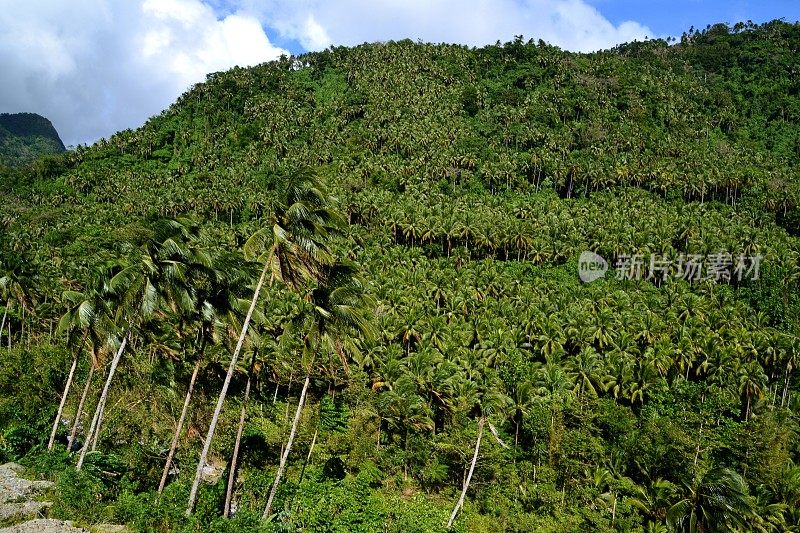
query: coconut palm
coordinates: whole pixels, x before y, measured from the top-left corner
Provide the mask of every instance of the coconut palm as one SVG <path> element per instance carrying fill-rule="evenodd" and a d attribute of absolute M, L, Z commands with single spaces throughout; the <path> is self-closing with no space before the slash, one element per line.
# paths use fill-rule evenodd
<path fill-rule="evenodd" d="M 186 511 L 187 516 L 193 511 L 199 485 L 222 408 L 255 309 L 268 274 L 271 284 L 275 281 L 282 282 L 290 290 L 300 291 L 309 280 L 318 279 L 323 266 L 332 262 L 329 240 L 343 225 L 343 217 L 331 208 L 332 200 L 317 177 L 308 168 L 291 175 L 283 187 L 283 198 L 275 206 L 270 226 L 263 228 L 252 235 L 244 247 L 245 257 L 256 258 L 264 265 L 254 289 L 250 307 L 246 316 L 222 386 L 200 456 Z"/>
<path fill-rule="evenodd" d="M 74 348 L 74 356 L 53 426 L 47 448 L 51 450 L 57 430 L 70 389 L 81 351 L 88 341 L 93 342 L 89 337 L 93 330 L 97 331 L 97 326 L 100 321 L 96 309 L 97 301 L 94 296 L 74 291 L 65 291 L 62 295 L 62 301 L 68 304 L 69 308 L 61 318 L 57 328 L 57 332 L 67 334 L 67 346 Z M 97 363 L 94 353 L 90 353 L 89 370 L 90 376 Z M 80 413 L 76 413 L 76 418 L 73 422 L 73 426 L 77 426 Z"/>
<path fill-rule="evenodd" d="M 513 401 L 503 393 L 496 372 L 486 364 L 485 360 L 475 359 L 468 362 L 464 369 L 466 377 L 465 381 L 474 393 L 470 401 L 464 404 L 464 407 L 469 406 L 469 410 L 477 417 L 477 435 L 473 455 L 467 475 L 464 481 L 460 496 L 449 518 L 447 528 L 451 527 L 459 511 L 462 507 L 477 463 L 484 427 L 488 423 L 492 432 L 499 443 L 505 447 L 504 443 L 500 440 L 489 419 L 494 416 L 503 417 L 508 408 L 513 405 Z"/>
<path fill-rule="evenodd" d="M 8 324 L 8 347 L 11 348 L 11 320 L 9 316 L 15 305 L 21 306 L 23 319 L 26 311 L 30 312 L 33 307 L 31 282 L 33 274 L 29 272 L 31 261 L 24 261 L 21 256 L 12 256 L 5 260 L 4 264 L 0 264 L 0 296 L 4 301 L 4 311 L 0 326 L 0 339 L 4 327 Z"/>
<path fill-rule="evenodd" d="M 290 432 L 262 517 L 263 520 L 269 517 L 276 491 L 283 473 L 294 439 L 309 385 L 312 371 L 319 358 L 332 358 L 339 361 L 346 370 L 348 366 L 348 357 L 359 351 L 360 339 L 370 340 L 375 336 L 374 328 L 369 319 L 372 303 L 365 294 L 362 284 L 356 276 L 357 266 L 349 261 L 343 260 L 322 268 L 319 284 L 311 292 L 308 299 L 312 309 L 310 315 L 306 319 L 305 354 L 309 359 L 303 364 L 308 369 Z"/>
<path fill-rule="evenodd" d="M 232 455 L 230 460 L 228 481 L 225 501 L 223 509 L 223 517 L 228 518 L 230 515 L 233 491 L 236 480 L 238 469 L 238 460 L 240 447 L 246 416 L 247 405 L 249 398 L 255 365 L 258 353 L 258 346 L 253 346 L 251 361 L 247 373 L 247 379 L 240 412 L 240 417 Z"/>
<path fill-rule="evenodd" d="M 241 279 L 243 272 L 235 261 L 228 257 L 220 256 L 213 257 L 198 247 L 196 242 L 197 226 L 192 224 L 185 227 L 189 231 L 184 242 L 176 242 L 175 247 L 179 260 L 187 262 L 192 268 L 187 272 L 190 285 L 195 293 L 191 307 L 185 310 L 182 316 L 182 322 L 186 322 L 192 328 L 196 328 L 195 362 L 172 440 L 157 492 L 161 494 L 164 488 L 188 411 L 197 377 L 204 360 L 205 352 L 208 345 L 219 341 L 218 330 L 227 322 L 234 322 L 237 305 L 234 287 Z"/>
<path fill-rule="evenodd" d="M 103 292 L 109 302 L 109 306 L 115 309 L 114 315 L 117 331 L 112 338 L 117 350 L 110 364 L 108 374 L 76 467 L 79 471 L 83 465 L 90 441 L 98 435 L 110 387 L 116 370 L 134 327 L 145 324 L 164 307 L 168 308 L 174 313 L 192 308 L 194 297 L 194 289 L 189 283 L 188 271 L 192 268 L 192 264 L 183 253 L 178 243 L 185 233 L 185 225 L 178 220 L 158 220 L 153 226 L 153 235 L 145 244 L 130 251 L 128 256 L 110 267 L 114 275 L 109 276 Z"/>
<path fill-rule="evenodd" d="M 738 473 L 728 468 L 716 467 L 698 477 L 690 484 L 685 485 L 687 493 L 685 497 L 670 507 L 666 516 L 669 526 L 679 531 L 690 533 L 720 532 L 745 530 L 748 522 L 753 515 L 753 503 L 744 480 Z"/>

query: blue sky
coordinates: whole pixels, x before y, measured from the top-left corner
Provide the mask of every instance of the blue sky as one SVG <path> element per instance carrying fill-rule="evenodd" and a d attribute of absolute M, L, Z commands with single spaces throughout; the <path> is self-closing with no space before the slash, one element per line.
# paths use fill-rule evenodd
<path fill-rule="evenodd" d="M 330 46 L 408 38 L 430 42 L 447 42 L 478 46 L 510 40 L 516 35 L 543 40 L 572 51 L 592 51 L 647 37 L 679 36 L 691 26 L 702 28 L 715 22 L 766 21 L 781 17 L 793 22 L 800 19 L 800 0 L 285 0 L 31 0 L 0 0 L 0 70 L 4 77 L 0 89 L 0 112 L 37 112 L 51 119 L 67 145 L 90 143 L 124 129 L 137 127 L 172 103 L 193 84 L 204 80 L 208 73 L 272 60 L 283 54 L 325 49 Z"/>
<path fill-rule="evenodd" d="M 696 28 L 704 28 L 709 24 L 720 22 L 734 23 L 740 21 L 752 20 L 758 24 L 779 18 L 785 18 L 791 22 L 800 20 L 800 0 L 731 0 L 727 1 L 721 0 L 586 0 L 615 25 L 626 20 L 635 20 L 650 28 L 658 35 L 673 35 L 678 36 L 692 26 Z"/>
<path fill-rule="evenodd" d="M 757 23 L 783 18 L 790 22 L 800 21 L 800 0 L 597 0 L 583 0 L 583 3 L 597 10 L 601 16 L 617 27 L 626 22 L 633 21 L 650 30 L 648 37 L 679 36 L 691 27 L 701 29 L 710 24 L 725 22 L 732 25 L 737 22 L 751 20 Z M 314 47 L 305 46 L 300 40 L 273 28 L 270 23 L 271 7 L 276 2 L 250 2 L 239 0 L 209 0 L 219 14 L 224 15 L 235 12 L 243 8 L 259 14 L 264 23 L 265 32 L 273 43 L 296 55 Z M 351 17 L 367 22 L 373 17 L 368 7 L 366 11 Z M 496 35 L 500 41 L 511 39 L 511 35 Z M 536 2 L 517 0 L 516 4 L 522 6 Z M 408 36 L 414 38 L 414 28 L 408 28 Z M 308 7 L 314 2 L 305 1 L 299 4 Z M 332 42 L 332 44 L 353 44 L 348 41 L 342 43 Z M 526 37 L 539 37 L 529 32 Z"/>
<path fill-rule="evenodd" d="M 565 4 L 564 16 L 586 21 L 590 19 L 575 6 L 580 4 L 595 10 L 599 16 L 618 29 L 627 23 L 635 23 L 646 30 L 649 37 L 679 36 L 693 26 L 699 29 L 718 22 L 733 23 L 750 20 L 760 23 L 781 17 L 791 22 L 800 20 L 800 0 L 497 0 L 474 1 L 426 0 L 422 2 L 412 0 L 328 0 L 298 0 L 293 7 L 294 16 L 288 16 L 281 0 L 206 0 L 220 16 L 242 11 L 250 13 L 260 19 L 271 42 L 294 54 L 319 48 L 304 41 L 298 20 L 311 16 L 328 30 L 329 44 L 354 44 L 366 41 L 406 37 L 438 42 L 452 36 L 458 42 L 477 45 L 508 40 L 514 35 L 503 31 L 505 25 L 521 31 L 526 37 L 545 38 L 564 48 L 581 50 L 592 48 L 592 44 L 571 41 L 568 36 L 544 32 L 535 23 L 525 24 L 542 12 L 545 21 L 554 4 Z M 425 21 L 434 20 L 439 26 L 438 31 L 426 31 Z M 609 34 L 604 45 L 618 44 L 620 40 Z M 448 26 L 463 27 L 466 20 L 466 32 L 447 31 Z M 444 10 L 426 9 L 424 4 L 447 6 Z M 497 32 L 490 37 L 482 32 L 487 26 Z M 374 24 L 382 31 L 369 32 L 369 27 Z M 517 17 L 519 24 L 502 24 Z M 471 12 L 481 12 L 482 18 L 471 17 Z M 336 32 L 339 27 L 347 28 L 348 32 Z M 438 19 L 437 14 L 448 18 Z"/>

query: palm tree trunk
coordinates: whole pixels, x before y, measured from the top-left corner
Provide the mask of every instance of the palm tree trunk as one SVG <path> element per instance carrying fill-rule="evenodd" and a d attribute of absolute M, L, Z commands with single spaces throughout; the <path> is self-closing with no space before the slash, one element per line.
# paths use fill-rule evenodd
<path fill-rule="evenodd" d="M 790 376 L 789 367 L 787 366 L 782 394 L 781 403 L 781 407 L 784 407 L 787 395 L 787 391 L 789 386 L 790 378 Z"/>
<path fill-rule="evenodd" d="M 465 498 L 477 460 L 485 421 L 484 417 L 479 418 L 478 430 L 478 434 L 475 448 L 470 468 L 464 483 L 463 489 L 459 499 L 449 519 L 447 527 L 450 528 L 458 512 L 463 505 Z"/>
<path fill-rule="evenodd" d="M 314 449 L 318 433 L 318 429 L 315 430 L 305 462 L 303 464 L 299 478 L 298 484 L 299 486 L 302 482 L 307 465 L 309 462 Z"/>
<path fill-rule="evenodd" d="M 611 523 L 612 531 L 614 528 L 616 514 L 617 502 L 617 497 L 615 493 L 614 494 L 614 498 L 612 510 L 612 519 Z"/>
<path fill-rule="evenodd" d="M 163 491 L 175 453 L 184 422 L 187 414 L 194 387 L 201 363 L 201 358 L 197 358 L 186 394 L 182 409 L 172 441 L 162 474 L 158 490 L 158 494 L 156 502 L 158 502 Z"/>
<path fill-rule="evenodd" d="M 4 312 L 2 320 L 0 323 L 0 347 L 2 346 L 2 342 L 1 344 L 3 331 L 5 329 L 5 325 L 8 311 L 8 305 L 6 305 L 4 309 Z"/>
<path fill-rule="evenodd" d="M 285 467 L 287 459 L 293 443 L 306 395 L 310 380 L 310 372 L 306 377 L 299 401 L 288 440 L 280 461 L 279 467 L 272 487 L 268 499 L 265 509 L 262 515 L 262 519 L 266 519 L 269 517 L 274 497 Z"/>
<path fill-rule="evenodd" d="M 72 451 L 72 444 L 77 433 L 77 429 L 82 415 L 84 403 L 89 391 L 94 371 L 94 366 L 90 361 L 90 366 L 89 371 L 83 391 L 78 405 L 72 429 L 67 442 L 69 451 Z"/>
<path fill-rule="evenodd" d="M 78 360 L 77 354 L 73 360 L 69 374 L 56 416 L 49 439 L 47 449 L 51 450 L 53 445 L 59 422 L 60 422 L 68 394 L 72 383 Z"/>
<path fill-rule="evenodd" d="M 204 444 L 198 464 L 194 481 L 191 489 L 186 511 L 187 516 L 191 514 L 195 504 L 200 481 L 201 481 L 203 469 L 205 465 L 224 402 L 233 374 L 235 370 L 237 361 L 243 345 L 250 322 L 258 300 L 258 297 L 263 286 L 271 260 L 271 255 L 263 269 L 255 289 L 251 303 L 247 314 L 224 381 L 215 409 Z"/>
<path fill-rule="evenodd" d="M 224 508 L 223 513 L 223 518 L 229 518 L 231 501 L 237 473 L 237 466 L 241 440 L 246 416 L 246 411 L 251 385 L 251 377 L 248 375 L 240 416 L 234 448 L 229 470 L 229 475 Z"/>
<path fill-rule="evenodd" d="M 749 419 L 750 410 L 751 404 L 751 396 L 749 392 L 746 395 L 747 401 L 746 406 L 745 421 L 746 423 Z"/>
<path fill-rule="evenodd" d="M 94 452 L 96 450 L 99 438 L 101 431 L 102 423 L 104 422 L 104 418 L 106 403 L 107 402 L 103 401 L 100 412 L 100 416 L 97 423 L 97 427 L 92 439 L 91 447 L 90 451 Z"/>
<path fill-rule="evenodd" d="M 127 343 L 131 328 L 129 326 L 125 333 L 119 348 L 112 361 L 107 378 L 96 409 L 88 432 L 85 436 L 86 440 L 82 448 L 78 462 L 76 466 L 77 471 L 81 471 L 89 446 L 89 441 L 95 436 L 95 432 L 99 433 L 100 425 L 100 420 L 102 416 L 105 403 L 115 371 Z"/>

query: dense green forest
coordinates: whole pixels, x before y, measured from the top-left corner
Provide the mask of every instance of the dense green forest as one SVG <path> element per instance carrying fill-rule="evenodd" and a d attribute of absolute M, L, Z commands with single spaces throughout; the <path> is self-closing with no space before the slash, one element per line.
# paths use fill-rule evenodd
<path fill-rule="evenodd" d="M 338 48 L 210 75 L 142 128 L 0 173 L 0 461 L 17 460 L 58 483 L 52 514 L 86 523 L 117 521 L 142 531 L 719 531 L 800 531 L 800 207 L 800 25 L 777 21 L 688 31 L 678 42 L 641 41 L 586 55 L 521 38 L 481 49 L 400 41 Z M 682 276 L 686 257 L 729 257 L 728 275 Z M 609 262 L 607 276 L 587 284 L 579 279 L 579 255 L 592 250 Z M 760 270 L 735 273 L 733 258 L 760 258 Z M 639 276 L 624 275 L 630 257 L 644 257 Z M 649 259 L 668 259 L 664 270 Z"/>
<path fill-rule="evenodd" d="M 66 150 L 58 134 L 50 121 L 39 115 L 31 113 L 18 113 L 14 114 L 2 113 L 0 117 L 0 166 L 13 167 L 29 163 L 43 155 L 62 153 Z"/>

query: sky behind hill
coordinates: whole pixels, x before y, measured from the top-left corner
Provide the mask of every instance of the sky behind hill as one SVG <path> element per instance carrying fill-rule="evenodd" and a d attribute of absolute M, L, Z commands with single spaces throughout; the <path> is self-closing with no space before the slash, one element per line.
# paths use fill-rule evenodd
<path fill-rule="evenodd" d="M 205 74 L 238 65 L 247 66 L 274 59 L 282 54 L 324 49 L 331 45 L 353 45 L 372 41 L 408 38 L 479 46 L 512 39 L 516 34 L 543 40 L 569 50 L 588 51 L 607 48 L 623 42 L 650 37 L 679 36 L 690 27 L 701 28 L 717 22 L 766 21 L 781 17 L 792 23 L 800 18 L 800 2 L 791 0 L 382 0 L 76 0 L 67 3 L 56 0 L 0 0 L 0 70 L 4 77 L 0 89 L 0 112 L 35 112 L 50 118 L 67 145 L 91 142 L 124 128 L 135 128 L 173 102 L 188 87 L 205 79 Z"/>

